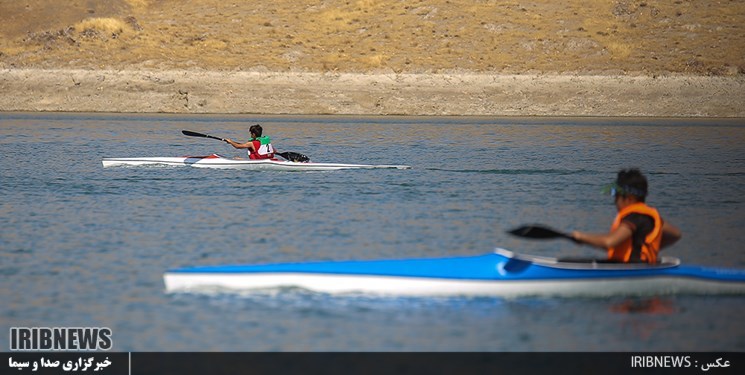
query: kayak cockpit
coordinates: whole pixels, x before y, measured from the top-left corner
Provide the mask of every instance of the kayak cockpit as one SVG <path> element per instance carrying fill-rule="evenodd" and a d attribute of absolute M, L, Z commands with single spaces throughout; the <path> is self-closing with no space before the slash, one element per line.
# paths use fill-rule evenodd
<path fill-rule="evenodd" d="M 656 270 L 676 267 L 680 265 L 680 259 L 673 257 L 662 257 L 659 263 L 651 265 L 646 263 L 626 263 L 608 262 L 602 259 L 586 258 L 554 258 L 528 255 L 518 254 L 508 250 L 500 248 L 495 248 L 494 253 L 502 257 L 513 263 L 513 266 L 520 262 L 554 268 L 578 270 Z"/>

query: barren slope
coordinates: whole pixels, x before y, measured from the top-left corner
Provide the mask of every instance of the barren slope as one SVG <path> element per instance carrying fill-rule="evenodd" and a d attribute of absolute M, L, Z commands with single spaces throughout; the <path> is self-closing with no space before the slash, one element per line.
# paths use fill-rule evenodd
<path fill-rule="evenodd" d="M 593 0 L 481 1 L 437 0 L 428 1 L 344 0 L 309 1 L 139 0 L 78 1 L 29 0 L 21 2 L 0 1 L 0 68 L 166 69 L 199 68 L 210 70 L 380 72 L 454 72 L 628 74 L 665 74 L 669 72 L 699 75 L 739 75 L 745 68 L 745 1 L 676 0 L 672 1 L 634 0 L 606 1 Z"/>

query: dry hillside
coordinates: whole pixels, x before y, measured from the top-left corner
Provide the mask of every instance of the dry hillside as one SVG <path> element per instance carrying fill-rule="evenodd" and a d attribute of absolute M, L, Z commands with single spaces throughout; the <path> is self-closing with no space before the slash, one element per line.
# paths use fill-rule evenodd
<path fill-rule="evenodd" d="M 1 1 L 0 6 L 0 68 L 129 69 L 184 69 L 321 72 L 495 72 L 499 73 L 548 72 L 595 74 L 664 74 L 668 72 L 701 75 L 739 75 L 745 70 L 745 0 L 595 0 L 477 1 L 445 0 L 419 1 L 334 0 L 316 1 L 278 0 L 229 1 L 221 0 L 116 0 L 94 1 L 70 0 Z"/>

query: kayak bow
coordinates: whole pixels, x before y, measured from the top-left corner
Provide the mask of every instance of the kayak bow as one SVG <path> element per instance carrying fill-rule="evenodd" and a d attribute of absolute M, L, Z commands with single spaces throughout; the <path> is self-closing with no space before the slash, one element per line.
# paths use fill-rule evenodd
<path fill-rule="evenodd" d="M 389 295 L 424 296 L 446 296 L 455 295 L 512 297 L 527 296 L 579 296 L 596 297 L 618 295 L 715 294 L 745 294 L 745 270 L 683 266 L 677 258 L 664 257 L 660 265 L 560 261 L 553 258 L 518 255 L 503 249 L 496 249 L 494 253 L 475 256 L 439 258 L 357 261 L 339 261 L 250 265 L 205 266 L 170 270 L 163 275 L 167 292 L 238 291 L 292 287 L 327 293 L 367 293 Z"/>
<path fill-rule="evenodd" d="M 299 162 L 271 159 L 260 159 L 256 160 L 237 158 L 228 158 L 214 154 L 207 156 L 161 157 L 112 158 L 106 158 L 102 160 L 103 167 L 128 166 L 188 166 L 205 168 L 228 169 L 265 170 L 300 171 L 324 171 L 348 169 L 410 169 L 410 166 L 400 165 L 374 165 L 329 163 Z"/>

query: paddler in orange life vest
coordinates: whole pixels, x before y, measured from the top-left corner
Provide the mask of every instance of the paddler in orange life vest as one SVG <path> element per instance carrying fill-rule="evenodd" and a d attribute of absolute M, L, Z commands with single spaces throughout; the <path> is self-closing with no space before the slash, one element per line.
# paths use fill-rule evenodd
<path fill-rule="evenodd" d="M 237 149 L 247 149 L 249 159 L 273 159 L 274 157 L 275 151 L 270 142 L 270 138 L 267 136 L 262 136 L 263 130 L 259 123 L 249 128 L 251 139 L 244 143 L 237 143 L 230 139 L 225 139 L 225 141 Z"/>
<path fill-rule="evenodd" d="M 681 238 L 681 231 L 671 224 L 663 220 L 657 210 L 645 204 L 648 188 L 647 180 L 637 168 L 619 171 L 615 182 L 607 186 L 605 190 L 614 198 L 618 213 L 608 233 L 604 234 L 594 234 L 577 231 L 572 232 L 572 236 L 576 241 L 607 250 L 608 261 L 624 263 L 647 263 L 654 264 L 658 262 L 658 253 L 661 249 L 674 243 Z"/>

